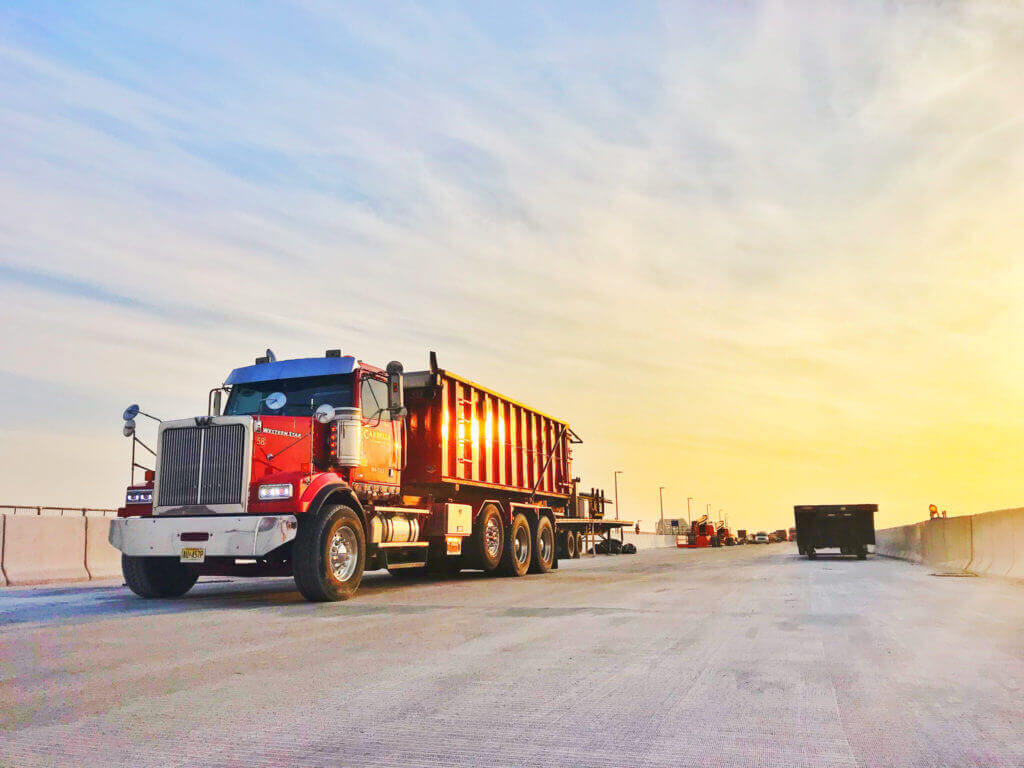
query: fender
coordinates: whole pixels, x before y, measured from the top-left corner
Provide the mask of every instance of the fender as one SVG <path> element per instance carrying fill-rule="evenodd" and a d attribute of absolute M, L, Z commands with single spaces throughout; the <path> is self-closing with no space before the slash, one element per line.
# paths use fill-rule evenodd
<path fill-rule="evenodd" d="M 474 525 L 479 516 L 485 505 L 492 504 L 496 506 L 502 519 L 505 523 L 510 525 L 512 520 L 511 513 L 501 501 L 497 499 L 484 499 L 479 505 L 473 513 L 473 517 Z"/>
<path fill-rule="evenodd" d="M 367 515 L 356 495 L 349 485 L 337 475 L 332 473 L 319 476 L 309 487 L 303 495 L 301 504 L 302 514 L 316 514 L 329 500 L 333 499 L 352 507 L 363 523 L 364 531 L 367 530 Z"/>

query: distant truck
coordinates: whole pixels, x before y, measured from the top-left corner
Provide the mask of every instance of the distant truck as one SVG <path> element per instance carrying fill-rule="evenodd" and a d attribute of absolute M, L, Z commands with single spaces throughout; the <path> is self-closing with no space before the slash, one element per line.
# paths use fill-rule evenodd
<path fill-rule="evenodd" d="M 854 504 L 850 505 L 803 505 L 794 507 L 796 533 L 799 553 L 813 560 L 821 549 L 838 549 L 841 555 L 855 556 L 862 560 L 866 559 L 868 545 L 875 545 L 874 516 L 878 509 L 878 504 Z"/>

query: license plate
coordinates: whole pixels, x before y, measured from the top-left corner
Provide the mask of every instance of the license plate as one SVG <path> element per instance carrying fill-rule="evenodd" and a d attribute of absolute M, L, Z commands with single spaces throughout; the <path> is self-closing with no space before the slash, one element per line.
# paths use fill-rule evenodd
<path fill-rule="evenodd" d="M 201 563 L 205 561 L 205 549 L 196 547 L 186 547 L 181 549 L 180 562 Z"/>

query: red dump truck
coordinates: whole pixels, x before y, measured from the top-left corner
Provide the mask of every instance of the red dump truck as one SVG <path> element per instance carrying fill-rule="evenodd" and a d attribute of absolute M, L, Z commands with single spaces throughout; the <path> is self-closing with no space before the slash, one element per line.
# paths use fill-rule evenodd
<path fill-rule="evenodd" d="M 110 543 L 121 551 L 125 582 L 142 597 L 176 597 L 188 591 L 200 575 L 292 576 L 301 594 L 313 602 L 346 599 L 356 592 L 364 570 L 385 568 L 397 575 L 433 570 L 444 574 L 467 568 L 515 576 L 557 568 L 556 520 L 576 517 L 577 489 L 570 472 L 571 444 L 579 441 L 568 424 L 437 367 L 434 352 L 428 370 L 406 374 L 399 362 L 382 369 L 329 349 L 324 357 L 277 361 L 270 351 L 253 364 L 233 370 L 222 386 L 210 391 L 207 415 L 158 423 L 153 469 L 145 470 L 145 482 L 135 484 L 136 450 L 135 418 L 148 415 L 133 405 L 125 412 L 125 434 L 133 438 L 133 482 L 110 530 Z M 579 545 L 581 528 L 568 525 L 561 535 Z"/>

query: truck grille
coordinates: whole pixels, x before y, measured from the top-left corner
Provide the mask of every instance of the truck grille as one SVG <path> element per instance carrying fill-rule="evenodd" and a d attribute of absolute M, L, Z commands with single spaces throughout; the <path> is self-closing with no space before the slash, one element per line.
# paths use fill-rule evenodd
<path fill-rule="evenodd" d="M 241 423 L 203 427 L 191 426 L 164 429 L 159 448 L 158 478 L 159 492 L 157 507 L 173 506 L 236 504 L 241 502 L 246 455 L 245 444 L 246 431 Z"/>

